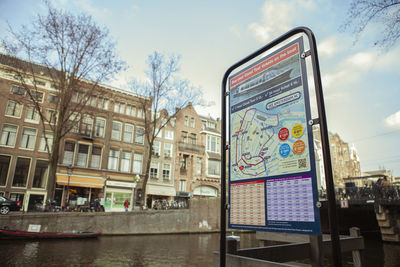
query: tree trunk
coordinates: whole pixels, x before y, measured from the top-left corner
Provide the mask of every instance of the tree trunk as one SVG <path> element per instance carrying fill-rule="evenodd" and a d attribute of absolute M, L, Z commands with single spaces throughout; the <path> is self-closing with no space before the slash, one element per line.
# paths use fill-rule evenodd
<path fill-rule="evenodd" d="M 151 158 L 152 156 L 150 148 L 149 150 L 150 150 L 148 154 L 146 164 L 144 177 L 142 185 L 142 196 L 143 196 L 141 200 L 141 206 L 146 206 L 147 196 L 147 192 L 146 192 L 148 180 L 149 180 L 150 172 L 149 173 L 151 162 Z M 147 207 L 150 208 L 152 207 Z"/>
<path fill-rule="evenodd" d="M 49 167 L 49 171 L 47 183 L 47 199 L 53 200 L 54 198 L 55 189 L 56 183 L 56 175 L 58 162 L 59 154 L 60 139 L 56 140 L 55 138 L 54 141 L 51 156 L 50 155 Z"/>

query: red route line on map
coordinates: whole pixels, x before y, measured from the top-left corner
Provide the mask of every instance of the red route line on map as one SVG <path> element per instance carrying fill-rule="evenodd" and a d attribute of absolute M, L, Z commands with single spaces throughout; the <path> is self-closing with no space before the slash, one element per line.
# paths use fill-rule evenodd
<path fill-rule="evenodd" d="M 264 160 L 261 156 L 258 155 L 257 157 L 261 157 L 259 158 L 263 159 L 256 164 L 248 164 L 245 159 L 243 159 L 242 156 L 238 162 L 238 144 L 239 134 L 244 131 L 242 128 L 248 111 L 253 110 L 255 111 L 251 119 L 251 120 L 248 121 L 247 124 L 254 120 L 254 116 L 255 116 L 257 112 L 267 115 L 272 116 L 276 116 L 278 120 L 277 127 L 279 124 L 279 117 L 277 116 L 279 115 L 266 113 L 255 108 L 251 108 L 246 111 L 243 117 L 239 130 L 235 132 L 237 134 L 236 141 L 236 164 L 237 166 L 239 162 L 243 160 L 243 161 L 246 165 L 252 166 L 256 166 L 265 161 Z M 275 132 L 273 129 L 273 133 L 270 137 L 264 144 L 262 147 L 263 148 L 270 140 L 275 134 Z"/>

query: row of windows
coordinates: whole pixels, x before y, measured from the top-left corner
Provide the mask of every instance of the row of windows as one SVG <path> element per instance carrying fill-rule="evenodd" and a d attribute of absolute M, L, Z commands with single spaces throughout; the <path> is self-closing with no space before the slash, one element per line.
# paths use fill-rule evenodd
<path fill-rule="evenodd" d="M 85 94 L 78 92 L 74 92 L 72 96 L 71 101 L 75 103 L 85 103 L 90 106 L 100 108 L 98 109 L 108 110 L 109 108 L 110 101 L 102 97 L 95 96 L 91 96 L 85 102 L 84 100 Z M 114 112 L 121 114 L 124 114 L 130 116 L 144 119 L 144 115 L 143 110 L 139 108 L 137 110 L 136 106 L 127 104 L 120 102 L 116 101 L 114 104 Z M 44 92 L 37 91 L 31 90 L 30 93 L 32 97 L 39 103 L 43 103 L 44 99 Z M 22 96 L 26 96 L 26 89 L 12 84 L 11 89 L 11 93 Z M 53 94 L 49 93 L 47 99 L 48 103 L 56 103 L 58 100 L 58 96 Z"/>
<path fill-rule="evenodd" d="M 18 126 L 10 124 L 3 124 L 0 140 L 0 146 L 15 147 L 16 142 L 17 138 Z M 19 146 L 19 148 L 31 150 L 35 149 L 37 133 L 37 129 L 34 128 L 24 127 L 22 129 L 22 134 Z M 44 152 L 48 151 L 46 144 L 46 137 L 48 141 L 48 147 L 51 149 L 53 142 L 53 136 L 52 132 L 45 131 L 41 133 L 40 141 L 38 151 Z"/>
<path fill-rule="evenodd" d="M 27 187 L 28 176 L 31 164 L 31 159 L 27 158 L 17 157 L 17 160 L 12 181 L 12 187 Z M 33 180 L 32 184 L 32 188 L 45 188 L 47 178 L 48 170 L 48 161 L 44 160 L 36 160 Z M 7 178 L 9 171 L 11 163 L 11 156 L 4 155 L 0 155 L 0 186 L 6 186 Z"/>
<path fill-rule="evenodd" d="M 213 159 L 207 159 L 207 163 L 206 167 L 207 175 L 216 176 L 220 176 L 220 167 L 221 163 L 219 160 Z M 186 173 L 188 166 L 189 155 L 185 154 L 181 157 L 180 164 L 180 170 L 181 174 L 186 174 Z M 197 156 L 195 166 L 195 175 L 202 175 L 202 158 Z"/>
<path fill-rule="evenodd" d="M 171 143 L 164 143 L 164 147 L 163 152 L 164 157 L 171 158 L 172 158 L 173 148 L 173 144 Z M 159 141 L 154 141 L 153 144 L 152 151 L 152 155 L 159 156 L 161 155 L 161 142 Z"/>
<path fill-rule="evenodd" d="M 102 160 L 102 153 L 103 149 L 101 146 L 84 143 L 77 143 L 73 141 L 65 141 L 63 160 L 63 165 L 71 165 L 79 167 L 88 168 L 100 169 Z M 142 170 L 143 159 L 143 155 L 140 153 L 134 153 L 130 151 L 121 151 L 118 149 L 111 148 L 109 151 L 107 166 L 108 170 L 118 171 L 130 173 L 136 173 L 141 174 Z M 133 162 L 132 159 L 132 153 L 133 155 Z"/>
<path fill-rule="evenodd" d="M 154 179 L 158 179 L 159 177 L 159 165 L 161 165 L 157 162 L 151 162 L 150 169 L 150 178 Z M 171 176 L 171 164 L 169 163 L 163 163 L 162 166 L 162 178 L 166 180 L 170 180 Z"/>

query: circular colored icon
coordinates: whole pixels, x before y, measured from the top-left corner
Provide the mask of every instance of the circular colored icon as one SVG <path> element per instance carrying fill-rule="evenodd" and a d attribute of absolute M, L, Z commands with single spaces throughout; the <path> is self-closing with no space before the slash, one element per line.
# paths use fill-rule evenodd
<path fill-rule="evenodd" d="M 244 168 L 244 166 L 242 165 L 238 167 L 240 168 L 238 169 L 243 170 Z"/>
<path fill-rule="evenodd" d="M 278 136 L 281 141 L 283 141 L 287 140 L 287 139 L 289 136 L 289 130 L 286 128 L 281 128 L 279 131 Z"/>
<path fill-rule="evenodd" d="M 305 143 L 301 140 L 297 140 L 293 145 L 293 152 L 296 154 L 302 154 L 305 150 Z"/>
<path fill-rule="evenodd" d="M 289 145 L 285 143 L 281 145 L 279 149 L 279 152 L 282 157 L 287 157 L 289 155 L 290 151 L 291 150 Z"/>
<path fill-rule="evenodd" d="M 298 138 L 302 136 L 304 132 L 304 130 L 303 125 L 299 123 L 298 123 L 294 125 L 292 129 L 292 135 L 296 138 Z"/>

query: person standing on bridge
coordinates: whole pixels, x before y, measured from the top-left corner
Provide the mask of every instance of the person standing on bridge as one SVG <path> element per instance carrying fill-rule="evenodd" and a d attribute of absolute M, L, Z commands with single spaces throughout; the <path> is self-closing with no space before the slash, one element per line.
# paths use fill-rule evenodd
<path fill-rule="evenodd" d="M 127 198 L 124 203 L 125 210 L 127 213 L 129 206 L 129 202 Z"/>

